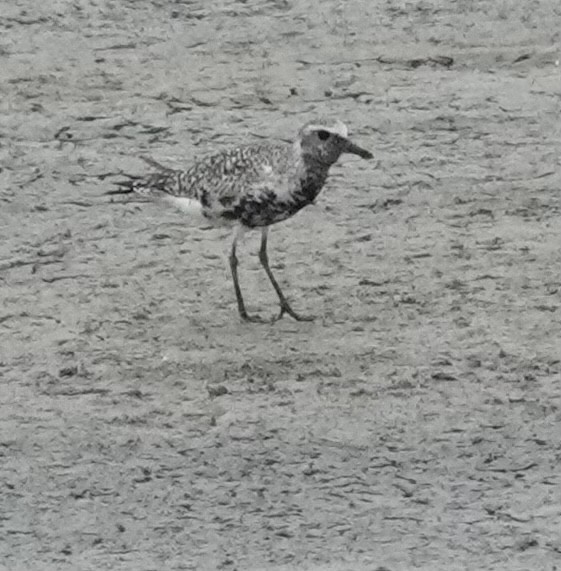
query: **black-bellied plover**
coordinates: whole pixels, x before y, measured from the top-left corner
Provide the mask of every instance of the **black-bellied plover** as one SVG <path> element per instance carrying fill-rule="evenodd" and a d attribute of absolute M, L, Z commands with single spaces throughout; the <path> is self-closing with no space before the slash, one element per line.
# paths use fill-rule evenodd
<path fill-rule="evenodd" d="M 235 228 L 229 259 L 239 313 L 245 321 L 264 321 L 247 313 L 238 280 L 238 262 L 236 251 L 239 238 L 247 229 L 261 229 L 260 261 L 279 298 L 281 311 L 274 320 L 279 319 L 286 313 L 297 320 L 311 320 L 294 311 L 284 295 L 269 266 L 267 251 L 268 226 L 291 217 L 304 207 L 313 203 L 325 184 L 330 168 L 343 153 L 351 153 L 366 159 L 372 158 L 372 154 L 349 140 L 347 127 L 340 121 L 305 124 L 293 143 L 267 143 L 242 146 L 220 152 L 196 163 L 187 170 L 178 170 L 165 167 L 151 159 L 145 159 L 156 171 L 146 176 L 129 176 L 129 180 L 117 183 L 120 188 L 107 194 L 124 194 L 133 192 L 153 198 L 162 199 L 187 212 L 196 211 L 214 225 L 229 225 Z"/>

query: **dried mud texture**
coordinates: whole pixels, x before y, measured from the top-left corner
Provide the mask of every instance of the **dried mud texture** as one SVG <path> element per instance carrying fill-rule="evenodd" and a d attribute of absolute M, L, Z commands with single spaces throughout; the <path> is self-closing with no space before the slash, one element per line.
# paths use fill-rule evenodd
<path fill-rule="evenodd" d="M 0 130 L 0 568 L 8 570 L 262 570 L 558 569 L 561 561 L 560 392 L 560 108 L 559 51 L 561 12 L 558 1 L 373 2 L 363 1 L 51 1 L 17 0 L 1 3 Z M 349 157 L 336 167 L 318 203 L 271 231 L 271 262 L 295 308 L 319 316 L 313 324 L 284 320 L 270 327 L 239 323 L 224 254 L 229 244 L 224 232 L 194 227 L 182 214 L 147 203 L 112 203 L 104 194 L 121 172 L 143 172 L 142 153 L 170 165 L 185 165 L 211 151 L 242 142 L 291 137 L 301 124 L 320 115 L 338 116 L 348 123 L 357 141 L 375 153 L 377 161 L 365 162 Z M 248 237 L 241 254 L 241 284 L 251 309 L 273 315 L 277 300 L 256 258 L 257 238 Z"/>

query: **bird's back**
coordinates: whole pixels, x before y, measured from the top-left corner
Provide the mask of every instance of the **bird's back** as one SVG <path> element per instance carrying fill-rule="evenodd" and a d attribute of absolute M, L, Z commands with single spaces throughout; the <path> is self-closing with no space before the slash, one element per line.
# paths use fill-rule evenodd
<path fill-rule="evenodd" d="M 180 175 L 181 187 L 177 195 L 183 195 L 200 200 L 203 205 L 218 200 L 226 203 L 241 197 L 250 192 L 261 184 L 265 184 L 278 177 L 288 179 L 291 175 L 293 154 L 291 146 L 286 144 L 241 146 L 212 155 L 196 163 L 190 168 Z"/>
<path fill-rule="evenodd" d="M 199 161 L 186 170 L 170 169 L 151 159 L 144 158 L 156 171 L 144 177 L 135 177 L 123 184 L 140 195 L 162 199 L 185 211 L 199 210 L 207 219 L 218 224 L 228 224 L 238 222 L 250 227 L 264 226 L 287 219 L 314 199 L 300 195 L 306 184 L 306 173 L 300 158 L 291 145 L 280 143 L 242 146 L 217 153 Z"/>

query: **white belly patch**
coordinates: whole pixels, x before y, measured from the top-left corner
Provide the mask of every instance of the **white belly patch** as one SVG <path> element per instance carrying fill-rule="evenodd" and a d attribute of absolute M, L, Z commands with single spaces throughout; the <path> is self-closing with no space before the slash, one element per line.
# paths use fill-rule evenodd
<path fill-rule="evenodd" d="M 192 198 L 172 196 L 166 196 L 165 200 L 183 212 L 187 213 L 191 216 L 202 216 L 202 206 L 201 202 L 197 200 Z"/>

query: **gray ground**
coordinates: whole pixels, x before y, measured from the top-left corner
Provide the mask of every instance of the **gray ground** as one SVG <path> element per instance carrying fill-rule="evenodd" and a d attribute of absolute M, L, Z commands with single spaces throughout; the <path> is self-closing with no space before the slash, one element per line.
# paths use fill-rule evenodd
<path fill-rule="evenodd" d="M 8 570 L 345 569 L 350 570 L 469 569 L 550 570 L 561 568 L 560 371 L 560 97 L 559 52 L 561 9 L 558 1 L 316 1 L 88 0 L 39 2 L 2 0 L 0 26 L 0 304 L 0 568 Z M 301 124 L 320 115 L 339 116 L 349 125 L 358 143 L 374 151 L 378 163 L 348 157 L 337 167 L 318 204 L 271 231 L 272 263 L 295 308 L 319 316 L 312 325 L 285 320 L 269 327 L 239 323 L 224 254 L 229 244 L 222 231 L 195 228 L 180 214 L 153 204 L 112 204 L 103 194 L 120 171 L 144 172 L 143 152 L 169 165 L 187 165 L 212 150 L 265 137 L 291 137 Z M 257 237 L 249 237 L 241 251 L 241 282 L 251 309 L 274 314 L 277 300 L 256 259 Z"/>

